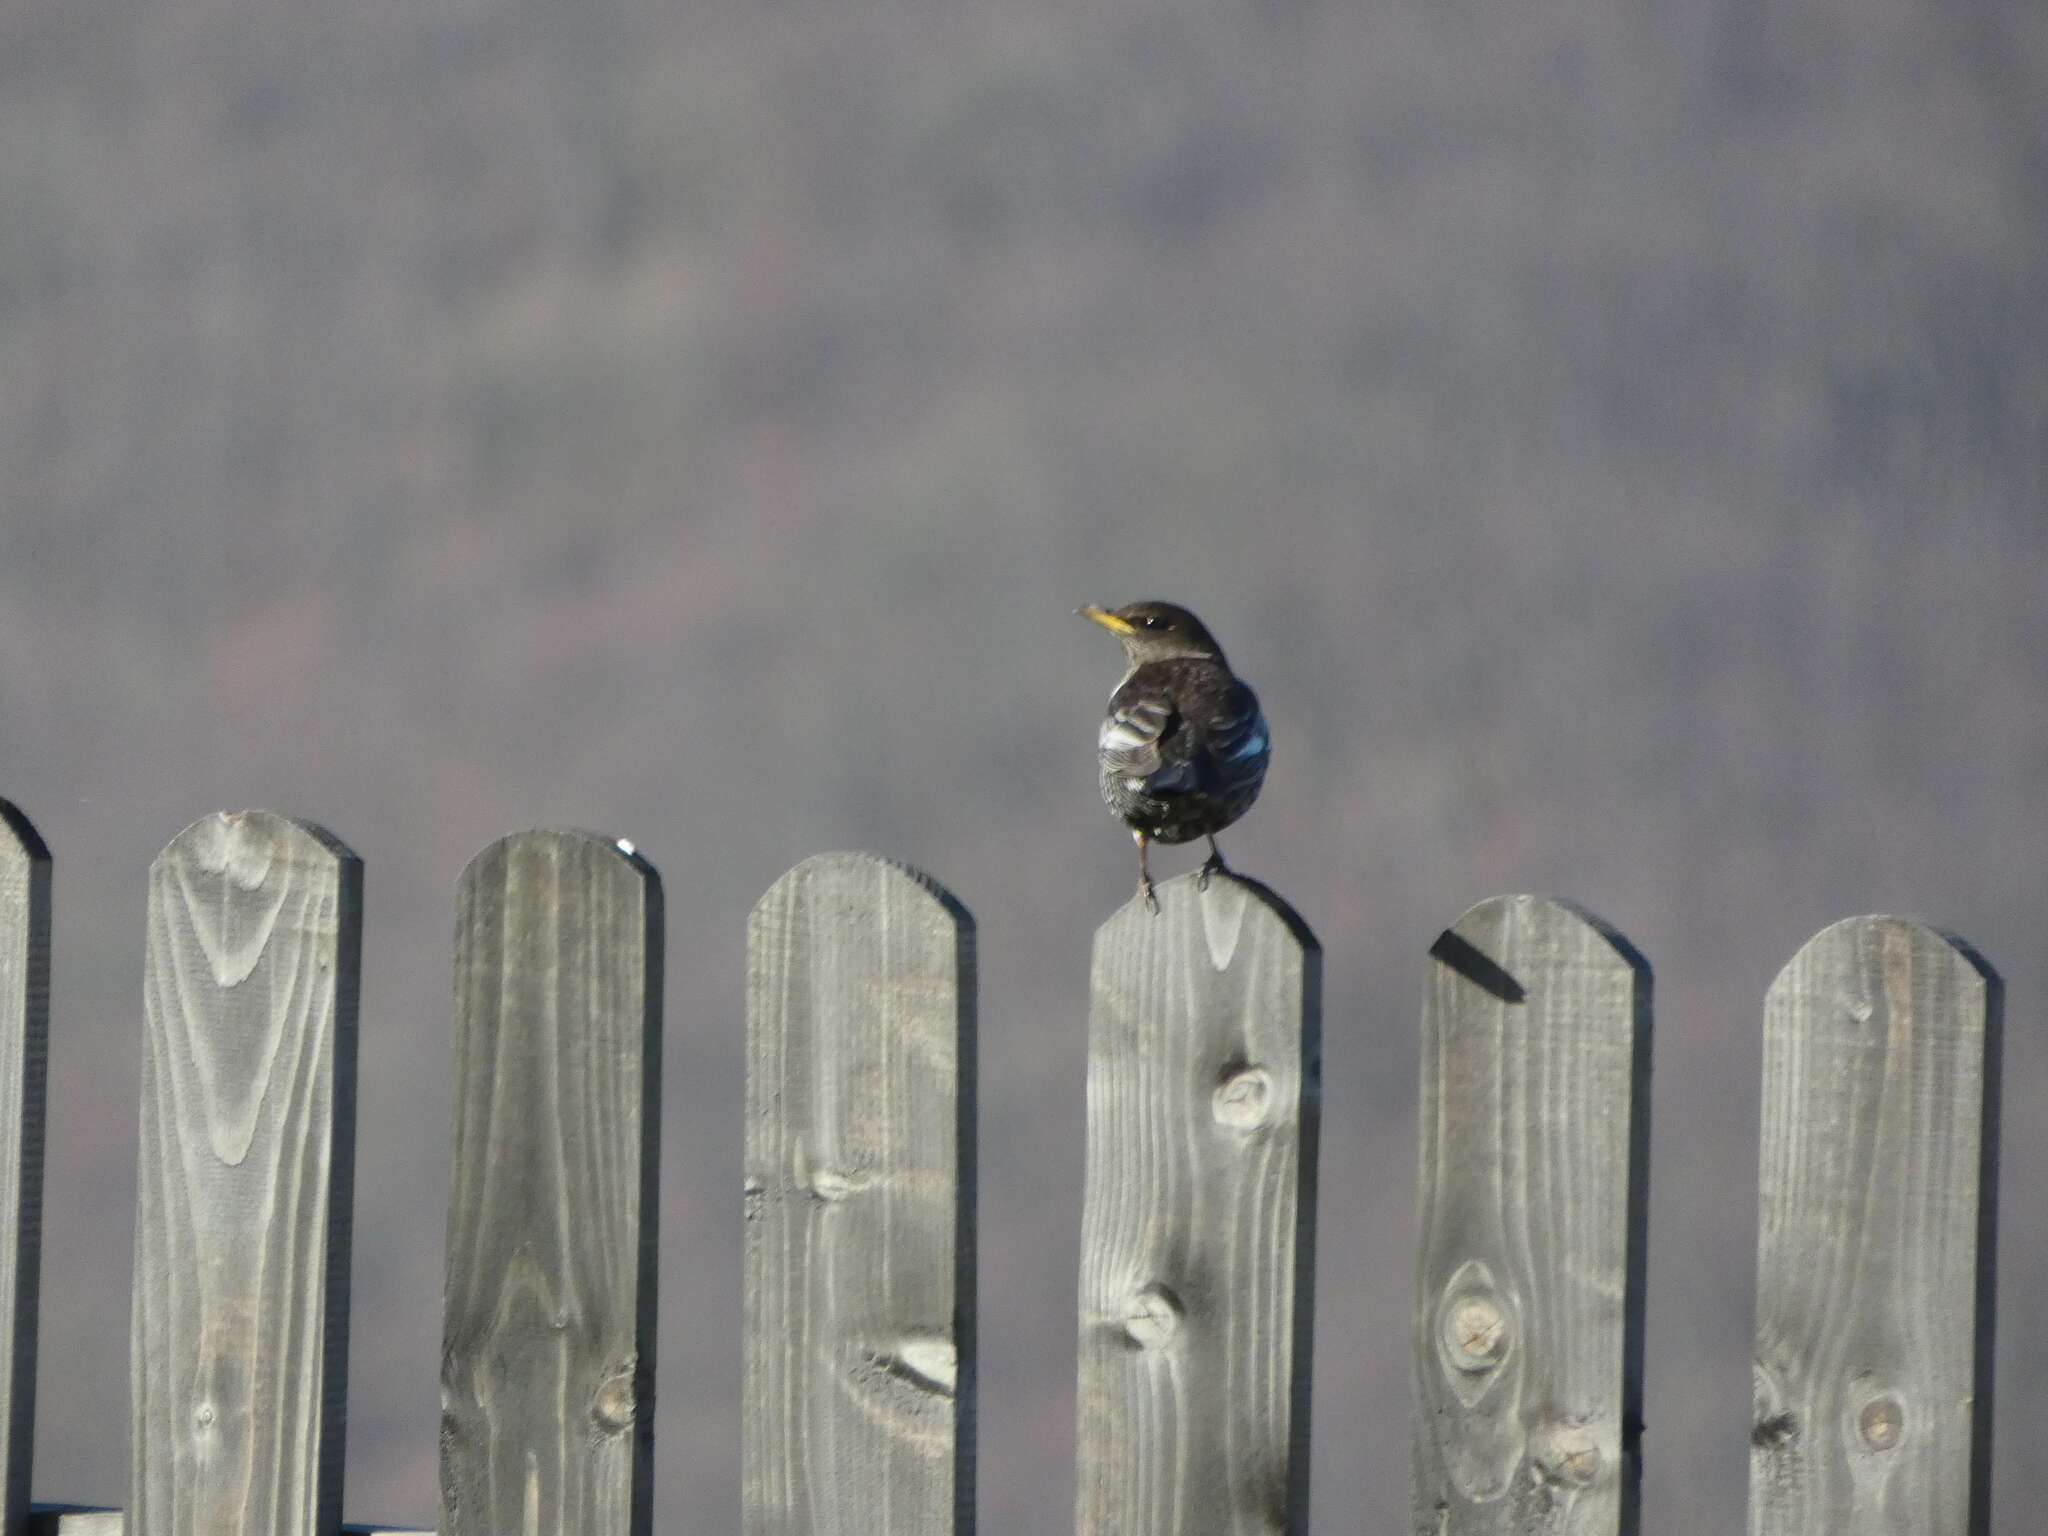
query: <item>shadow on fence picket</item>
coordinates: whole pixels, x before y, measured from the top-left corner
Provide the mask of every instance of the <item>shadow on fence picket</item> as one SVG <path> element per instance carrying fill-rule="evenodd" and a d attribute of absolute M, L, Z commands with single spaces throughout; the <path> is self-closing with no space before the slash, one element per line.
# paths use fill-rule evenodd
<path fill-rule="evenodd" d="M 361 864 L 324 830 L 263 811 L 209 816 L 173 838 L 151 870 L 132 1369 L 130 1513 L 29 1505 L 51 902 L 51 857 L 24 816 L 0 800 L 0 1471 L 0 1536 L 333 1536 L 341 1527 Z M 975 934 L 969 913 L 929 876 L 870 854 L 825 854 L 798 864 L 763 896 L 747 929 L 745 1528 L 748 1536 L 969 1536 L 975 1523 Z M 1162 882 L 1157 916 L 1133 901 L 1098 931 L 1091 982 L 1086 1183 L 1082 1201 L 1076 1530 L 1083 1536 L 1297 1536 L 1306 1529 L 1321 1005 L 1318 943 L 1271 890 L 1230 875 Z M 660 877 L 630 846 L 584 832 L 518 832 L 481 852 L 460 882 L 454 1043 L 457 1087 L 443 1354 L 442 1533 L 650 1534 L 663 928 Z M 1413 1536 L 1634 1536 L 1638 1529 L 1651 1024 L 1650 966 L 1615 929 L 1557 899 L 1511 895 L 1476 905 L 1432 946 L 1424 1000 L 1411 1496 Z M 1781 972 L 1765 1001 L 1752 1536 L 1820 1536 L 1877 1522 L 1921 1536 L 1987 1536 L 2001 983 L 1967 944 L 1902 917 L 1856 917 L 1823 930 Z"/>

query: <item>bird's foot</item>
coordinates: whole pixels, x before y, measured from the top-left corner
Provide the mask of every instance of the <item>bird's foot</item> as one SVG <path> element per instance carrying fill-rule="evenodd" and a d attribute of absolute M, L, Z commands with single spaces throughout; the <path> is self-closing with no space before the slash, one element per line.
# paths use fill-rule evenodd
<path fill-rule="evenodd" d="M 1211 854 L 1198 871 L 1198 890 L 1204 891 L 1208 889 L 1212 874 L 1217 873 L 1228 875 L 1233 873 L 1218 851 Z"/>
<path fill-rule="evenodd" d="M 1140 886 L 1140 893 L 1149 912 L 1156 915 L 1160 912 L 1160 905 L 1150 877 L 1141 877 Z"/>

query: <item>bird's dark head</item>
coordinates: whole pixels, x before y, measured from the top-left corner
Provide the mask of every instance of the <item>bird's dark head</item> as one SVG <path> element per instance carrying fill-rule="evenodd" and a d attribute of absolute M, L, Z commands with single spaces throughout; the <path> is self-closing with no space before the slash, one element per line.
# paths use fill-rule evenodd
<path fill-rule="evenodd" d="M 1132 665 L 1177 658 L 1207 658 L 1223 662 L 1223 651 L 1200 620 L 1187 609 L 1161 601 L 1140 601 L 1110 611 L 1089 604 L 1076 611 L 1113 632 L 1118 637 Z"/>

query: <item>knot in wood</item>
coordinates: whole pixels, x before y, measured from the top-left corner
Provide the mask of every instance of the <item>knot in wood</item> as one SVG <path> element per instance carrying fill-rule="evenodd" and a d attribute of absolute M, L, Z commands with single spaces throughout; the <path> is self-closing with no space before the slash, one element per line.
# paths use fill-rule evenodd
<path fill-rule="evenodd" d="M 1123 1321 L 1127 1336 L 1142 1348 L 1156 1348 L 1164 1345 L 1178 1332 L 1182 1319 L 1182 1308 L 1178 1297 L 1165 1285 L 1154 1281 L 1135 1292 L 1127 1304 Z"/>
<path fill-rule="evenodd" d="M 1758 1421 L 1752 1429 L 1750 1438 L 1752 1446 L 1761 1450 L 1775 1449 L 1792 1441 L 1798 1434 L 1798 1424 L 1796 1416 L 1790 1412 L 1781 1412 Z"/>
<path fill-rule="evenodd" d="M 1548 1438 L 1548 1443 L 1535 1459 L 1540 1476 L 1547 1482 L 1567 1489 L 1582 1489 L 1590 1486 L 1598 1476 L 1602 1461 L 1600 1449 L 1591 1433 L 1581 1425 L 1567 1424 L 1556 1429 Z"/>
<path fill-rule="evenodd" d="M 1212 1095 L 1212 1111 L 1217 1123 L 1238 1130 L 1250 1130 L 1264 1123 L 1270 1115 L 1273 1096 L 1271 1078 L 1263 1067 L 1247 1066 L 1226 1076 Z"/>
<path fill-rule="evenodd" d="M 600 1385 L 593 1399 L 592 1418 L 600 1429 L 615 1433 L 625 1430 L 633 1424 L 636 1414 L 636 1396 L 632 1370 L 621 1371 L 608 1378 Z"/>
<path fill-rule="evenodd" d="M 1446 1387 L 1470 1411 L 1486 1396 L 1519 1380 L 1519 1368 L 1515 1365 L 1518 1325 L 1515 1298 L 1499 1286 L 1486 1262 L 1474 1257 L 1461 1264 L 1444 1285 L 1436 1305 L 1432 1329 L 1438 1363 Z M 1505 1490 L 1505 1466 L 1494 1468 L 1503 1477 L 1495 1497 Z"/>
<path fill-rule="evenodd" d="M 957 1348 L 950 1336 L 907 1336 L 901 1342 L 893 1358 L 893 1368 L 897 1374 L 922 1390 L 939 1397 L 951 1398 L 957 1390 L 958 1363 Z"/>
<path fill-rule="evenodd" d="M 1458 1369 L 1470 1373 L 1486 1372 L 1497 1366 L 1506 1353 L 1508 1331 L 1506 1319 L 1492 1297 L 1485 1295 L 1467 1295 L 1457 1300 L 1445 1313 L 1443 1337 L 1447 1352 Z"/>
<path fill-rule="evenodd" d="M 1904 1407 L 1894 1395 L 1884 1393 L 1865 1405 L 1859 1416 L 1858 1427 L 1863 1443 L 1872 1451 L 1886 1451 L 1895 1447 L 1903 1436 Z"/>
<path fill-rule="evenodd" d="M 847 1199 L 865 1188 L 866 1180 L 859 1175 L 827 1167 L 820 1167 L 813 1172 L 810 1187 L 813 1198 L 823 1203 L 836 1203 Z"/>

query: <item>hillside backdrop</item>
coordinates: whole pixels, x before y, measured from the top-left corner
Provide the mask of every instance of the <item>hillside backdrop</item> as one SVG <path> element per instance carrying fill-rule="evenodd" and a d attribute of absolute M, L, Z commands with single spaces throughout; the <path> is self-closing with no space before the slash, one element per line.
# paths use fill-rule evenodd
<path fill-rule="evenodd" d="M 738 1530 L 740 976 L 745 910 L 787 864 L 824 847 L 873 846 L 934 870 L 978 915 L 983 959 L 983 1529 L 1011 1536 L 1067 1531 L 1086 959 L 1092 930 L 1132 889 L 1130 845 L 1096 802 L 1091 736 L 1119 660 L 1074 605 L 1168 596 L 1198 608 L 1266 699 L 1277 747 L 1265 799 L 1225 848 L 1297 904 L 1328 949 L 1314 1528 L 1395 1531 L 1405 1518 L 1416 1022 L 1429 941 L 1468 904 L 1502 890 L 1558 890 L 1619 924 L 1658 971 L 1644 1521 L 1661 1536 L 1723 1536 L 1744 1519 L 1760 995 L 1797 944 L 1836 916 L 1903 909 L 1968 935 L 2010 982 L 1996 1529 L 2022 1536 L 2048 1499 L 2048 1347 L 2029 1314 L 2048 1290 L 2048 1048 L 2048 7 L 2031 0 L 439 0 L 10 0 L 0 11 L 0 791 L 37 819 L 60 859 L 37 1496 L 121 1502 L 145 865 L 201 812 L 262 804 L 324 821 L 368 862 L 348 1513 L 432 1523 L 454 879 L 471 852 L 509 828 L 564 821 L 632 836 L 666 876 L 670 943 L 657 1525 L 712 1536 Z"/>

